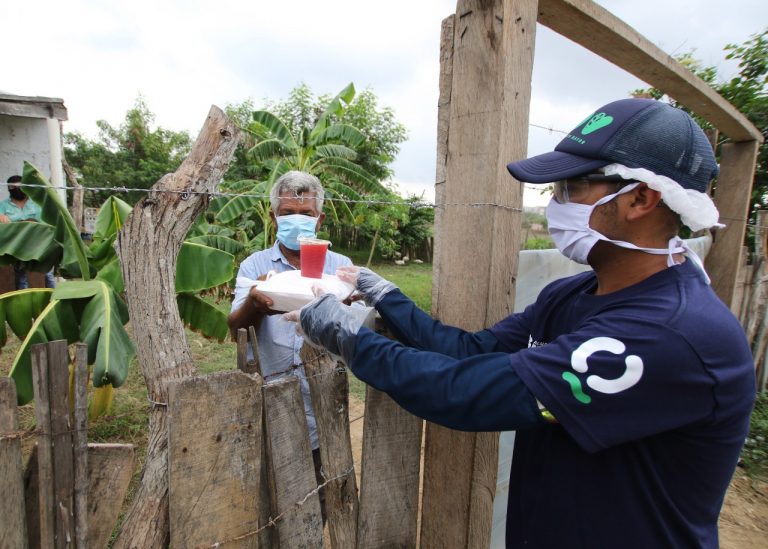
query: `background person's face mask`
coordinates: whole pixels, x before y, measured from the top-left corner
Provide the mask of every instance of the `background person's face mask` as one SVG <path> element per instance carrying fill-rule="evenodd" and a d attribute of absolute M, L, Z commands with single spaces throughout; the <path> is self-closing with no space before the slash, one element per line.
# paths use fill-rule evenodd
<path fill-rule="evenodd" d="M 312 217 L 300 214 L 290 214 L 292 215 L 276 216 L 277 226 L 277 238 L 283 245 L 292 250 L 299 250 L 299 246 L 298 237 L 307 237 L 311 238 L 316 236 L 316 228 L 319 217 Z"/>
<path fill-rule="evenodd" d="M 8 190 L 9 194 L 13 199 L 18 200 L 23 200 L 26 198 L 26 194 L 20 188 L 16 187 L 9 187 Z"/>
<path fill-rule="evenodd" d="M 637 188 L 638 182 L 621 188 L 618 192 L 605 196 L 592 205 L 581 204 L 572 202 L 561 204 L 553 197 L 548 206 L 546 212 L 549 232 L 555 244 L 562 254 L 578 263 L 587 264 L 588 254 L 597 242 L 601 240 L 629 249 L 637 250 L 653 254 L 668 255 L 668 266 L 675 265 L 673 255 L 687 250 L 679 237 L 674 237 L 670 240 L 668 248 L 644 248 L 628 242 L 610 239 L 589 226 L 589 221 L 595 208 L 612 200 L 616 197 Z"/>

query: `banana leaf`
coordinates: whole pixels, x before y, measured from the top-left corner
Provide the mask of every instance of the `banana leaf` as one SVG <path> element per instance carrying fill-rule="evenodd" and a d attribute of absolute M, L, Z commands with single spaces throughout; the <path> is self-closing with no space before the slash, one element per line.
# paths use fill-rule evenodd
<path fill-rule="evenodd" d="M 176 277 L 176 292 L 192 292 L 192 293 L 214 287 L 229 282 L 234 275 L 234 256 L 226 252 L 200 244 L 185 241 L 182 246 L 177 260 Z"/>
<path fill-rule="evenodd" d="M 54 240 L 55 227 L 47 224 L 24 221 L 0 224 L 0 265 L 13 264 L 20 260 L 24 269 L 38 272 L 47 272 L 61 261 L 62 253 L 62 247 Z"/>
<path fill-rule="evenodd" d="M 99 271 L 94 279 L 103 281 L 109 284 L 117 294 L 122 294 L 124 291 L 124 282 L 122 277 L 121 266 L 119 258 L 115 257 L 103 267 Z"/>
<path fill-rule="evenodd" d="M 93 241 L 98 241 L 110 239 L 116 235 L 122 227 L 132 210 L 132 206 L 115 196 L 110 196 L 101 206 L 95 221 L 95 230 L 93 236 Z"/>
<path fill-rule="evenodd" d="M 25 187 L 26 194 L 41 207 L 41 221 L 55 227 L 54 238 L 63 248 L 63 255 L 62 264 L 69 265 L 76 263 L 82 276 L 88 280 L 90 276 L 85 245 L 80 237 L 80 233 L 66 207 L 57 192 L 39 170 L 30 163 L 25 161 L 23 169 L 22 183 L 35 186 Z"/>
<path fill-rule="evenodd" d="M 6 321 L 14 334 L 20 339 L 25 338 L 35 320 L 49 303 L 53 289 L 27 289 L 4 293 L 0 295 L 0 347 L 4 346 L 7 340 Z"/>
<path fill-rule="evenodd" d="M 98 388 L 108 383 L 117 388 L 125 381 L 130 360 L 136 353 L 131 341 L 123 326 L 128 320 L 128 313 L 126 305 L 108 284 L 100 280 L 70 281 L 63 283 L 54 291 L 53 298 L 60 300 L 73 300 L 88 299 L 80 316 L 79 329 L 79 339 L 88 345 L 88 364 L 94 364 L 92 377 L 94 386 Z"/>
<path fill-rule="evenodd" d="M 208 338 L 216 339 L 222 343 L 229 333 L 227 322 L 227 316 L 224 312 L 200 298 L 199 296 L 187 293 L 179 293 L 177 296 L 177 302 L 181 319 L 189 328 Z"/>
<path fill-rule="evenodd" d="M 200 244 L 227 252 L 235 256 L 244 250 L 243 244 L 233 239 L 218 235 L 209 234 L 190 238 L 185 241 L 191 243 Z"/>
<path fill-rule="evenodd" d="M 19 405 L 25 404 L 34 398 L 30 349 L 32 345 L 63 339 L 71 343 L 79 339 L 76 316 L 71 302 L 54 299 L 50 299 L 46 307 L 41 311 L 28 331 L 19 350 L 16 355 L 9 374 L 15 381 L 17 390 L 17 400 Z"/>
<path fill-rule="evenodd" d="M 264 110 L 252 112 L 253 121 L 266 129 L 289 150 L 295 150 L 298 146 L 293 136 L 287 126 L 276 116 L 270 112 Z"/>

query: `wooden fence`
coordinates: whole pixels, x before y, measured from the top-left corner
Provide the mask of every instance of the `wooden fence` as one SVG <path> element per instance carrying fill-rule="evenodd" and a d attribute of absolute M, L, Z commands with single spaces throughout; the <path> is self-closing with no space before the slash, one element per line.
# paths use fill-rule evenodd
<path fill-rule="evenodd" d="M 246 332 L 241 330 L 238 340 L 238 369 L 171 382 L 169 390 L 168 474 L 169 478 L 170 547 L 416 547 L 423 421 L 405 412 L 383 393 L 367 388 L 358 486 L 351 442 L 346 368 L 321 351 L 305 346 L 300 353 L 312 395 L 320 444 L 323 483 L 316 481 L 303 403 L 297 376 L 289 375 L 264 383 L 256 362 L 245 360 Z M 23 468 L 16 412 L 15 386 L 10 378 L 0 380 L 0 485 L 5 497 L 0 499 L 0 547 L 104 547 L 116 523 L 134 466 L 132 446 L 87 444 L 85 410 L 85 356 L 77 359 L 73 415 L 68 400 L 68 350 L 65 342 L 59 341 L 36 346 L 33 351 L 37 445 Z M 327 525 L 325 536 L 319 497 L 320 489 L 324 490 Z"/>
<path fill-rule="evenodd" d="M 759 211 L 757 221 L 754 227 L 755 245 L 751 264 L 746 263 L 749 254 L 747 249 L 742 252 L 743 261 L 738 272 L 737 281 L 732 308 L 732 312 L 738 317 L 745 331 L 752 348 L 755 363 L 757 387 L 759 392 L 765 392 L 768 387 L 768 211 Z"/>

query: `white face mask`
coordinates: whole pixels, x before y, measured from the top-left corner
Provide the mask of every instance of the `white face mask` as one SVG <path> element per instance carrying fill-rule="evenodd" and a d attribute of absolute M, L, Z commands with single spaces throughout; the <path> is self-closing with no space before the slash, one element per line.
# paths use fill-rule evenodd
<path fill-rule="evenodd" d="M 672 237 L 667 248 L 650 248 L 640 247 L 628 242 L 608 238 L 589 226 L 589 221 L 593 211 L 596 207 L 611 201 L 616 197 L 634 189 L 639 184 L 635 183 L 622 188 L 616 193 L 605 196 L 592 205 L 573 203 L 560 204 L 553 197 L 548 206 L 546 212 L 549 232 L 555 244 L 562 254 L 578 263 L 587 264 L 588 254 L 598 241 L 605 241 L 624 248 L 641 251 L 647 253 L 668 256 L 667 265 L 672 266 L 676 264 L 673 255 L 685 252 L 703 272 L 705 277 L 709 282 L 700 260 L 685 244 L 678 236 Z"/>

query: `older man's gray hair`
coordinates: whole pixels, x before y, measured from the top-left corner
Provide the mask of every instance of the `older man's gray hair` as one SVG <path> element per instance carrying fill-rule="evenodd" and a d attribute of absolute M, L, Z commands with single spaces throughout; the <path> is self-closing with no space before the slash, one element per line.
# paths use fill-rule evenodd
<path fill-rule="evenodd" d="M 283 175 L 276 181 L 271 190 L 270 197 L 270 203 L 273 211 L 277 216 L 280 205 L 280 196 L 289 192 L 292 196 L 299 197 L 303 193 L 314 193 L 318 213 L 322 212 L 324 200 L 324 190 L 318 178 L 308 173 L 299 171 L 289 171 Z"/>

